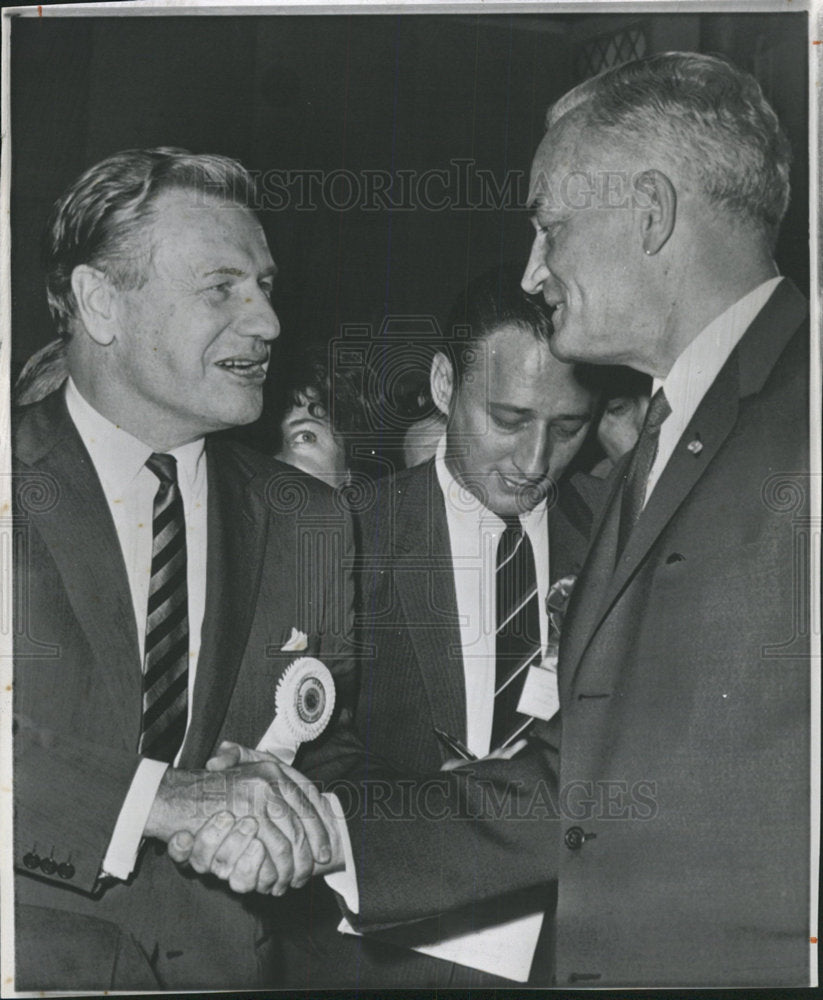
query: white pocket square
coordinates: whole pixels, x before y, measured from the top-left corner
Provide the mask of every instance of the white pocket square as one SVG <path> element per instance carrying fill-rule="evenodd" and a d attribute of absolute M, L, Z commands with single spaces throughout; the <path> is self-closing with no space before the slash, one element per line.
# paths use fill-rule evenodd
<path fill-rule="evenodd" d="M 281 651 L 286 652 L 294 652 L 306 650 L 308 643 L 308 635 L 292 626 L 291 634 L 287 642 L 281 647 Z"/>

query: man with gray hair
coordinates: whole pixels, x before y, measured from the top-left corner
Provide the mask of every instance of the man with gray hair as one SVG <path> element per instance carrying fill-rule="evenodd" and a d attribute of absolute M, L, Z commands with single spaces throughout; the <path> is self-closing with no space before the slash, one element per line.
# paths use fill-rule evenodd
<path fill-rule="evenodd" d="M 790 147 L 756 80 L 719 57 L 671 52 L 618 67 L 580 85 L 548 111 L 548 130 L 533 162 L 530 196 L 535 236 L 522 287 L 554 306 L 552 350 L 563 359 L 626 365 L 653 377 L 652 399 L 638 443 L 626 462 L 580 578 L 567 616 L 560 665 L 563 723 L 559 776 L 561 786 L 653 789 L 654 811 L 645 821 L 614 810 L 561 825 L 557 868 L 556 978 L 562 984 L 686 986 L 810 984 L 810 687 L 808 573 L 792 521 L 809 514 L 809 335 L 807 302 L 790 281 L 779 276 L 772 254 L 789 199 Z"/>
<path fill-rule="evenodd" d="M 45 234 L 44 257 L 50 308 L 66 345 L 67 385 L 19 412 L 14 429 L 15 516 L 24 540 L 15 563 L 17 604 L 14 687 L 15 750 L 16 988 L 25 989 L 249 988 L 259 984 L 255 914 L 221 886 L 179 871 L 165 853 L 165 843 L 177 831 L 197 832 L 208 819 L 248 849 L 258 873 L 255 889 L 278 894 L 305 881 L 331 849 L 328 805 L 310 785 L 302 792 L 288 767 L 300 741 L 273 729 L 278 685 L 296 657 L 321 657 L 340 680 L 348 675 L 349 590 L 325 552 L 345 552 L 350 532 L 329 491 L 301 472 L 213 436 L 213 432 L 251 422 L 259 416 L 271 345 L 280 330 L 270 299 L 276 269 L 254 207 L 253 181 L 239 162 L 164 148 L 117 153 L 91 168 L 58 200 Z M 275 738 L 279 758 L 214 775 L 203 767 L 223 736 L 254 746 Z M 234 812 L 247 818 L 234 828 Z"/>
<path fill-rule="evenodd" d="M 755 79 L 716 57 L 674 52 L 625 64 L 581 85 L 553 106 L 532 170 L 530 204 L 536 236 L 522 285 L 554 307 L 551 349 L 561 360 L 621 364 L 653 376 L 653 396 L 636 446 L 624 460 L 565 613 L 558 664 L 559 726 L 533 727 L 529 747 L 510 761 L 479 760 L 428 783 L 424 810 L 409 816 L 409 782 L 373 782 L 375 764 L 359 788 L 360 815 L 397 816 L 398 822 L 348 821 L 354 863 L 335 879 L 349 906 L 349 919 L 365 932 L 412 920 L 536 886 L 556 887 L 557 905 L 536 952 L 530 983 L 568 987 L 803 986 L 814 980 L 810 858 L 811 666 L 809 651 L 809 506 L 809 335 L 807 302 L 789 280 L 779 275 L 772 256 L 775 236 L 788 202 L 789 146 Z M 422 871 L 439 873 L 436 902 Z"/>

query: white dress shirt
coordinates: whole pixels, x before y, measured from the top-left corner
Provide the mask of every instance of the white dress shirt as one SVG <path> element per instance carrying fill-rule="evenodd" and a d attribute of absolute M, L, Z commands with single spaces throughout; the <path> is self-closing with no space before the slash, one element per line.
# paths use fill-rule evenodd
<path fill-rule="evenodd" d="M 454 578 L 462 653 L 462 666 L 466 696 L 466 745 L 478 757 L 486 756 L 490 750 L 493 717 L 496 668 L 496 562 L 497 544 L 505 526 L 503 519 L 489 510 L 454 479 L 445 462 L 446 439 L 444 435 L 436 447 L 435 466 L 439 484 L 444 496 Z M 548 638 L 548 620 L 545 604 L 550 585 L 547 505 L 544 501 L 519 519 L 532 545 L 538 590 L 541 643 L 545 649 Z M 345 856 L 345 870 L 325 876 L 327 884 L 342 897 L 352 914 L 359 912 L 359 896 L 352 850 L 341 808 L 333 795 L 329 795 L 336 813 Z"/>
<path fill-rule="evenodd" d="M 435 459 L 436 472 L 445 503 L 462 649 L 462 664 L 466 697 L 466 745 L 477 757 L 489 754 L 493 719 L 496 666 L 496 559 L 498 542 L 505 528 L 504 520 L 484 506 L 454 479 L 445 462 L 445 435 L 438 444 Z M 537 507 L 520 517 L 521 526 L 531 542 L 534 555 L 538 595 L 541 645 L 545 648 L 548 637 L 548 619 L 544 603 L 550 587 L 549 566 L 549 549 L 546 502 L 542 501 Z"/>
<path fill-rule="evenodd" d="M 652 394 L 662 387 L 671 408 L 671 414 L 661 425 L 657 454 L 648 479 L 645 500 L 647 502 L 664 469 L 703 398 L 743 335 L 770 297 L 782 278 L 777 276 L 764 282 L 748 293 L 708 324 L 690 343 L 676 360 L 666 377 L 653 380 Z"/>
<path fill-rule="evenodd" d="M 493 705 L 496 618 L 494 608 L 496 556 L 496 540 L 501 530 L 502 520 L 483 507 L 455 482 L 444 462 L 445 438 L 438 445 L 435 461 L 439 482 L 445 498 L 459 615 L 467 707 L 467 745 L 479 757 L 489 752 Z M 749 325 L 774 291 L 781 278 L 775 277 L 758 286 L 710 323 L 681 354 L 664 380 L 654 380 L 653 392 L 662 386 L 673 412 L 661 427 L 657 456 L 647 484 L 646 501 L 699 404 Z M 548 539 L 545 503 L 520 520 L 531 541 L 535 556 L 540 606 L 541 640 L 545 648 L 547 637 L 545 602 L 549 584 Z M 359 913 L 359 896 L 352 850 L 343 819 L 339 822 L 344 848 L 346 869 L 325 877 L 328 885 L 342 896 L 351 913 Z M 539 912 L 526 916 L 530 946 L 535 944 L 543 915 Z M 461 960 L 443 950 L 427 949 L 427 953 L 452 960 Z M 489 565 L 492 573 L 484 597 L 482 581 L 489 579 Z M 338 929 L 352 932 L 345 918 Z M 521 937 L 528 935 L 524 928 L 516 928 Z"/>
<path fill-rule="evenodd" d="M 143 659 L 151 567 L 153 504 L 159 485 L 158 479 L 144 464 L 154 450 L 98 413 L 82 396 L 70 377 L 66 387 L 66 402 L 69 414 L 94 465 L 111 513 L 124 560 L 133 605 L 141 664 Z M 189 725 L 205 604 L 207 540 L 207 478 L 203 438 L 169 451 L 177 459 L 178 479 L 186 520 L 189 649 L 188 697 Z M 138 766 L 118 817 L 103 865 L 104 874 L 126 880 L 133 870 L 148 815 L 167 764 L 144 758 Z"/>

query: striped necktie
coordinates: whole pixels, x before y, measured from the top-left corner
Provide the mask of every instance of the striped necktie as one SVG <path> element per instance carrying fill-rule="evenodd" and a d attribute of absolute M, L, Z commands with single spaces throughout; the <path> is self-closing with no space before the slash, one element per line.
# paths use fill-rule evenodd
<path fill-rule="evenodd" d="M 154 453 L 145 464 L 160 481 L 154 501 L 152 559 L 148 601 L 143 673 L 142 722 L 139 751 L 143 756 L 171 763 L 179 750 L 185 733 L 187 718 L 189 639 L 188 626 L 187 562 L 184 508 L 178 484 L 176 459 L 171 455 Z"/>
<path fill-rule="evenodd" d="M 540 658 L 541 650 L 538 595 L 534 556 L 530 540 L 516 517 L 504 519 L 507 525 L 498 542 L 496 566 L 496 681 L 491 745 L 493 750 L 509 744 L 528 727 L 532 719 L 516 711 L 528 667 Z"/>
<path fill-rule="evenodd" d="M 661 426 L 671 413 L 671 408 L 661 386 L 652 398 L 639 436 L 625 474 L 622 493 L 618 539 L 617 558 L 622 553 L 630 534 L 644 507 L 649 476 L 657 454 Z"/>

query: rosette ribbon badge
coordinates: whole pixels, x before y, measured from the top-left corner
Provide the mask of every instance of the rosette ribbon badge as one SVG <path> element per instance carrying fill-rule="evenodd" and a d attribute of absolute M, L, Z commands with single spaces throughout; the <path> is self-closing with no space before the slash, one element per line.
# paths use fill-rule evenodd
<path fill-rule="evenodd" d="M 300 744 L 316 739 L 324 731 L 333 713 L 335 702 L 335 686 L 331 672 L 321 661 L 313 657 L 299 657 L 288 666 L 278 681 L 275 696 L 275 714 L 273 722 L 257 746 L 257 750 L 264 750 L 277 756 L 290 765 Z"/>

